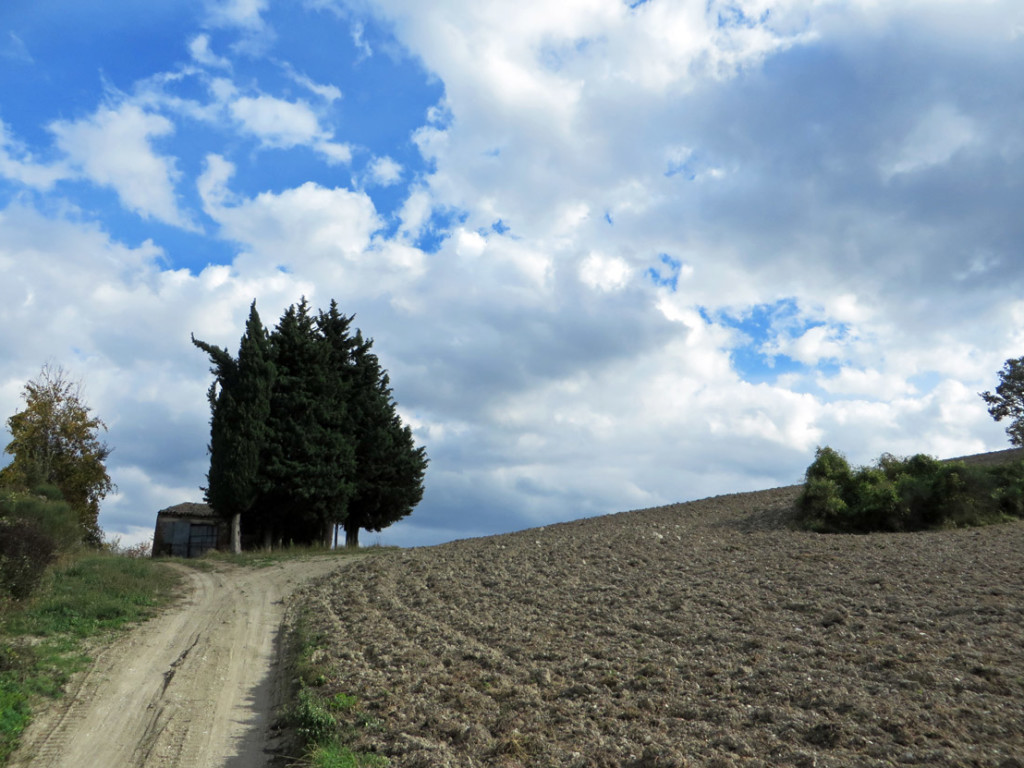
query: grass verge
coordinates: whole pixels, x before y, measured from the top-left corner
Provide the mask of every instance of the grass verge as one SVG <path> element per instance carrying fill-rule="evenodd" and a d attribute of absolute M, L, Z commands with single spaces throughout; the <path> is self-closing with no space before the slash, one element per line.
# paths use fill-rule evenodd
<path fill-rule="evenodd" d="M 268 567 L 283 561 L 326 556 L 347 557 L 398 549 L 397 547 L 374 547 L 330 548 L 319 546 L 292 546 L 270 550 L 253 550 L 236 554 L 211 550 L 198 560 L 184 561 L 190 564 L 217 563 L 226 563 L 243 567 L 256 568 Z"/>
<path fill-rule="evenodd" d="M 70 557 L 49 571 L 33 598 L 8 607 L 0 617 L 0 766 L 4 766 L 31 718 L 33 705 L 43 699 L 59 697 L 70 676 L 88 663 L 87 646 L 90 640 L 149 617 L 160 607 L 174 599 L 181 575 L 155 561 L 92 553 Z"/>
<path fill-rule="evenodd" d="M 322 646 L 327 639 L 311 628 L 308 617 L 301 612 L 291 627 L 290 654 L 299 687 L 294 705 L 287 712 L 285 718 L 287 724 L 295 731 L 304 755 L 301 764 L 319 768 L 385 768 L 391 764 L 388 758 L 377 753 L 357 751 L 348 746 L 356 742 L 360 729 L 378 729 L 382 725 L 378 719 L 363 710 L 357 697 L 340 692 L 332 684 L 331 670 L 323 662 Z"/>

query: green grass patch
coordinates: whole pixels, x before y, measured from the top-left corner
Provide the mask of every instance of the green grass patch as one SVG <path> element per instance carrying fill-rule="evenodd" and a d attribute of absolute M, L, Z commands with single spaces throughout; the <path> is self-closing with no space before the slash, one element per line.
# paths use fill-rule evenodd
<path fill-rule="evenodd" d="M 89 553 L 50 571 L 36 596 L 8 618 L 4 634 L 46 636 L 69 634 L 83 638 L 145 619 L 172 597 L 181 577 L 177 573 L 156 561 Z"/>
<path fill-rule="evenodd" d="M 317 747 L 309 753 L 308 759 L 313 768 L 385 768 L 390 765 L 390 761 L 385 756 L 369 753 L 357 753 L 346 747 L 336 743 Z"/>
<path fill-rule="evenodd" d="M 0 765 L 4 765 L 31 717 L 33 703 L 44 697 L 58 698 L 71 674 L 83 668 L 90 660 L 86 652 L 87 641 L 149 617 L 175 597 L 180 575 L 156 561 L 113 556 L 108 554 L 89 553 L 72 557 L 48 571 L 34 596 L 22 603 L 10 604 L 0 619 Z"/>

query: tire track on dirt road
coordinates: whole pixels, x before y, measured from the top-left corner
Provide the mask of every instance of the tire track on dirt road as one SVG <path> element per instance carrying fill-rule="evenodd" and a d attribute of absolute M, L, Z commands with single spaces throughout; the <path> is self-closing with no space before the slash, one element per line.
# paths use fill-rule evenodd
<path fill-rule="evenodd" d="M 269 725 L 280 692 L 276 672 L 276 639 L 283 617 L 285 599 L 306 582 L 352 563 L 356 558 L 327 557 L 289 561 L 254 570 L 230 566 L 214 571 L 199 571 L 180 566 L 190 592 L 184 602 L 143 624 L 98 653 L 88 669 L 74 677 L 63 699 L 48 711 L 40 713 L 23 735 L 21 748 L 13 757 L 11 768 L 80 768 L 84 766 L 115 766 L 127 768 L 255 768 L 269 764 Z"/>

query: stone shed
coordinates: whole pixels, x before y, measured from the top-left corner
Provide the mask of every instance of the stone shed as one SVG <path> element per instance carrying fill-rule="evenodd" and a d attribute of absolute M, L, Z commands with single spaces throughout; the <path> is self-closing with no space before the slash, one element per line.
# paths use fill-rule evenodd
<path fill-rule="evenodd" d="M 211 549 L 228 550 L 230 543 L 230 532 L 228 524 L 215 514 L 212 508 L 205 504 L 188 502 L 172 506 L 158 512 L 154 536 L 152 552 L 154 557 L 163 556 L 197 557 Z"/>

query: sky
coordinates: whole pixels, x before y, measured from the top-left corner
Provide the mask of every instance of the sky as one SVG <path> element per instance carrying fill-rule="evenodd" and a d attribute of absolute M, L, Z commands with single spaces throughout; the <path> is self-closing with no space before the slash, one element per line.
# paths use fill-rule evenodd
<path fill-rule="evenodd" d="M 304 296 L 317 309 L 334 300 L 375 343 L 401 413 L 430 458 L 423 500 L 411 516 L 363 543 L 426 545 L 608 513 L 800 482 L 817 446 L 830 445 L 861 465 L 885 452 L 949 457 L 1009 447 L 977 392 L 994 388 L 1004 360 L 1024 355 L 1024 9 L 1018 0 L 492 0 L 103 0 L 5 0 L 0 6 L 0 419 L 20 411 L 22 387 L 50 362 L 82 381 L 84 402 L 108 425 L 109 472 L 118 489 L 103 502 L 99 524 L 126 543 L 150 537 L 157 509 L 203 498 L 209 431 L 209 363 L 190 336 L 236 351 L 252 300 L 268 327 Z"/>

